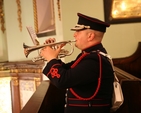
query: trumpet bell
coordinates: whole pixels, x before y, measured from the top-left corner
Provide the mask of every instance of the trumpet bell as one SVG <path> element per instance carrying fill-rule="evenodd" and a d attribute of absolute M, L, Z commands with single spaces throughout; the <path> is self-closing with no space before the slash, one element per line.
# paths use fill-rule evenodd
<path fill-rule="evenodd" d="M 30 48 L 34 48 L 32 46 L 28 46 L 24 43 L 23 42 L 24 53 L 26 57 L 27 58 L 30 52 L 31 52 L 35 50 Z"/>
<path fill-rule="evenodd" d="M 25 45 L 25 43 L 23 43 L 24 53 L 26 57 L 28 57 L 29 51 L 28 50 L 29 46 Z"/>

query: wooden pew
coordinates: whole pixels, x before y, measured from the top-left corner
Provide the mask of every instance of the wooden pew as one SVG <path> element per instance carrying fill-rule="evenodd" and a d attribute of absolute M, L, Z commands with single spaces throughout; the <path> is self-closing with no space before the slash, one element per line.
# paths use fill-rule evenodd
<path fill-rule="evenodd" d="M 115 67 L 116 73 L 118 77 L 119 78 L 123 93 L 124 99 L 124 101 L 120 108 L 115 112 L 113 113 L 141 113 L 141 79 L 138 78 L 124 71 L 119 68 Z"/>
<path fill-rule="evenodd" d="M 135 52 L 131 55 L 127 57 L 121 58 L 113 58 L 113 62 L 115 66 L 133 75 L 139 78 L 141 78 L 141 41 L 140 43 L 139 41 L 138 46 Z"/>

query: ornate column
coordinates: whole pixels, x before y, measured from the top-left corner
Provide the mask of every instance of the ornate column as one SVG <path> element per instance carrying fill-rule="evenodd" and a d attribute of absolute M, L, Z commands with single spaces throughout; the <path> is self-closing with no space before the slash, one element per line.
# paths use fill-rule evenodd
<path fill-rule="evenodd" d="M 12 104 L 12 113 L 20 113 L 21 109 L 20 102 L 20 97 L 19 86 L 19 82 L 18 77 L 14 76 L 16 77 L 12 77 L 11 80 L 11 90 Z M 18 75 L 17 74 L 17 76 L 18 76 Z"/>

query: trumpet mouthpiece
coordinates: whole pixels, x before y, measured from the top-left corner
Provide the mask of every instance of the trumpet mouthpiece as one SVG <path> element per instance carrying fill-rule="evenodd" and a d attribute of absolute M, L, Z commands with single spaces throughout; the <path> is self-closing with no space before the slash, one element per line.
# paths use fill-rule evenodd
<path fill-rule="evenodd" d="M 72 39 L 72 42 L 76 42 L 75 38 L 73 41 Z"/>

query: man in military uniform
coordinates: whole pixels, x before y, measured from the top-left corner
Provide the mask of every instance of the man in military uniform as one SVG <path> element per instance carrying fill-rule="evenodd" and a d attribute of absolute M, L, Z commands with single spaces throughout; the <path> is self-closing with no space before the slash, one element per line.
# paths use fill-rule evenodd
<path fill-rule="evenodd" d="M 90 17 L 80 13 L 77 13 L 78 17 L 79 17 L 77 25 L 73 28 L 71 30 L 75 31 L 74 35 L 75 41 L 76 39 L 75 46 L 82 51 L 76 58 L 76 59 L 70 62 L 65 64 L 61 59 L 57 59 L 57 57 L 62 47 L 62 45 L 58 46 L 57 50 L 52 48 L 53 47 L 48 46 L 42 49 L 40 55 L 48 61 L 48 62 L 43 71 L 43 72 L 50 80 L 55 86 L 59 88 L 66 89 L 66 96 L 65 113 L 110 113 L 110 109 L 112 104 L 113 84 L 114 78 L 113 71 L 110 63 L 107 59 L 107 58 L 98 53 L 101 52 L 107 53 L 105 49 L 102 44 L 102 40 L 105 32 L 106 32 L 106 28 L 110 26 L 109 24 L 102 21 L 98 19 Z M 47 40 L 46 39 L 46 43 L 54 42 L 54 38 L 51 38 Z M 55 93 L 54 96 L 56 96 Z"/>

